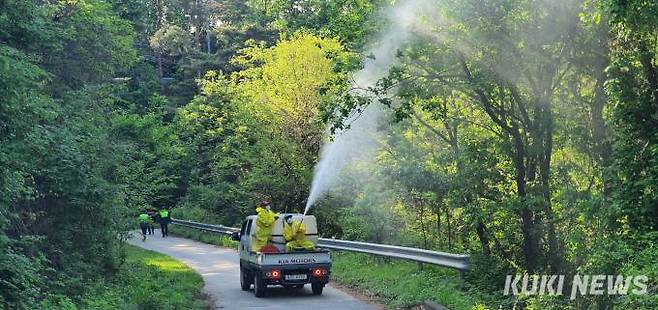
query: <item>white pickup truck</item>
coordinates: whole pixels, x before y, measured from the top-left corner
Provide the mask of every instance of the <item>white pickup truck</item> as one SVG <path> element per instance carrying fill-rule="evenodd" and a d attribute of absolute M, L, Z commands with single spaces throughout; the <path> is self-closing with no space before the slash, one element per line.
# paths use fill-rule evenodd
<path fill-rule="evenodd" d="M 318 295 L 322 294 L 323 289 L 329 280 L 331 264 L 330 254 L 328 250 L 318 249 L 311 251 L 285 251 L 285 241 L 283 237 L 284 218 L 292 216 L 294 220 L 302 221 L 306 227 L 306 239 L 316 244 L 318 239 L 316 220 L 313 215 L 287 214 L 280 214 L 274 223 L 271 238 L 271 244 L 278 249 L 277 253 L 254 251 L 252 247 L 256 230 L 256 215 L 248 216 L 242 225 L 239 234 L 232 236 L 235 241 L 239 240 L 240 272 L 241 290 L 249 290 L 253 283 L 255 297 L 261 297 L 265 296 L 268 285 L 279 285 L 291 288 L 300 288 L 309 283 L 311 284 L 313 294 Z"/>

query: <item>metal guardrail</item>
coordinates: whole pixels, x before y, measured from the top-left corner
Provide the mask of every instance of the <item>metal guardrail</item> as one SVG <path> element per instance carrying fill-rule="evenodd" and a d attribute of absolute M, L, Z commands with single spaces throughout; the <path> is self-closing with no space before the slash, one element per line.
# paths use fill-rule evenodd
<path fill-rule="evenodd" d="M 453 268 L 461 271 L 465 271 L 469 270 L 469 256 L 428 250 L 415 248 L 389 245 L 334 239 L 320 238 L 318 241 L 318 247 L 347 251 L 364 253 L 407 260 Z"/>
<path fill-rule="evenodd" d="M 228 226 L 208 224 L 191 221 L 176 219 L 172 219 L 172 224 L 174 224 L 187 227 L 192 228 L 218 233 L 229 235 L 235 232 L 239 232 L 240 230 L 239 228 L 227 227 Z"/>
<path fill-rule="evenodd" d="M 408 260 L 456 269 L 462 272 L 469 270 L 469 255 L 454 254 L 415 248 L 372 243 L 360 242 L 336 239 L 319 238 L 318 243 L 318 247 L 337 250 L 363 253 L 381 256 Z M 240 230 L 239 228 L 228 227 L 221 225 L 215 225 L 183 220 L 173 219 L 172 223 L 178 225 L 218 233 L 229 235 Z"/>

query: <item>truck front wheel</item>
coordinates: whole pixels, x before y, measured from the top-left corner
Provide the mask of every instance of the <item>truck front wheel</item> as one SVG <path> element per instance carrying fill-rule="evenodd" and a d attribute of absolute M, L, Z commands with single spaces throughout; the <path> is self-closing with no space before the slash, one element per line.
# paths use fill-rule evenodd
<path fill-rule="evenodd" d="M 313 294 L 316 295 L 321 295 L 323 291 L 324 285 L 325 284 L 319 283 L 312 283 L 311 285 Z"/>
<path fill-rule="evenodd" d="M 266 288 L 266 286 L 263 280 L 261 275 L 257 272 L 254 276 L 254 292 L 255 296 L 260 298 L 265 296 Z"/>
<path fill-rule="evenodd" d="M 250 273 L 248 271 L 241 267 L 240 270 L 240 281 L 241 289 L 244 291 L 250 290 L 249 289 L 252 283 L 252 277 L 250 277 Z"/>

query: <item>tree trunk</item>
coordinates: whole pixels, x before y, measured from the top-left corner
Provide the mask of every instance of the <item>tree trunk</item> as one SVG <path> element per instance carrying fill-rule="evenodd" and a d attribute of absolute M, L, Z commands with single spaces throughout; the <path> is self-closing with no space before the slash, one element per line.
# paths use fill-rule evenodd
<path fill-rule="evenodd" d="M 164 78 L 163 77 L 163 67 L 162 56 L 161 52 L 157 51 L 156 50 L 156 55 L 158 66 L 158 70 L 160 79 Z M 163 82 L 161 81 L 160 81 L 161 83 Z"/>
<path fill-rule="evenodd" d="M 446 207 L 446 212 L 447 230 L 448 249 L 451 250 L 452 250 L 452 228 L 450 212 L 450 208 L 448 207 Z"/>
<path fill-rule="evenodd" d="M 640 62 L 644 70 L 645 79 L 647 80 L 652 96 L 651 100 L 652 100 L 653 105 L 658 105 L 658 72 L 656 72 L 656 69 L 653 64 L 654 51 L 653 51 L 647 46 L 647 42 L 644 38 L 640 38 L 638 42 L 638 47 L 640 51 L 640 56 L 639 54 Z"/>
<path fill-rule="evenodd" d="M 156 23 L 157 31 L 161 29 L 164 23 L 165 18 L 165 14 L 162 6 L 160 0 L 155 0 L 154 4 L 156 9 L 157 18 L 156 16 Z M 163 69 L 162 54 L 160 51 L 156 50 L 156 57 L 158 65 L 158 69 L 160 80 L 160 84 L 161 88 L 163 87 L 162 83 L 163 73 Z"/>
<path fill-rule="evenodd" d="M 544 199 L 544 213 L 546 217 L 546 221 L 548 244 L 548 251 L 549 259 L 553 273 L 558 274 L 563 267 L 564 257 L 560 245 L 558 241 L 555 226 L 555 220 L 552 205 L 550 171 L 552 158 L 553 144 L 554 118 L 552 111 L 552 87 L 549 83 L 543 91 L 542 95 L 536 103 L 536 112 L 538 136 L 540 137 L 542 152 L 540 155 L 539 166 L 541 189 L 542 195 Z"/>
<path fill-rule="evenodd" d="M 539 249 L 536 229 L 533 212 L 525 205 L 527 176 L 534 177 L 534 171 L 526 175 L 526 168 L 534 169 L 535 164 L 530 162 L 532 159 L 528 155 L 522 135 L 516 122 L 508 116 L 504 109 L 496 109 L 484 90 L 476 84 L 474 78 L 463 54 L 458 54 L 458 58 L 460 62 L 461 68 L 467 82 L 473 89 L 475 95 L 474 99 L 479 101 L 484 111 L 490 118 L 495 123 L 506 133 L 513 148 L 509 155 L 514 164 L 515 182 L 517 186 L 517 195 L 522 203 L 524 204 L 520 212 L 523 238 L 523 249 L 526 267 L 530 273 L 537 268 L 537 261 Z M 507 85 L 504 81 L 501 85 Z M 529 161 L 526 166 L 526 158 Z M 518 103 L 523 104 L 520 100 Z"/>
<path fill-rule="evenodd" d="M 607 172 L 611 164 L 612 146 L 608 136 L 603 113 L 604 107 L 607 101 L 607 97 L 605 93 L 604 84 L 606 78 L 602 68 L 600 72 L 597 72 L 597 78 L 596 83 L 595 96 L 589 113 L 592 131 L 592 137 L 594 141 L 594 150 L 597 161 L 602 170 L 603 193 L 605 197 L 610 197 L 612 190 L 612 184 Z"/>
<path fill-rule="evenodd" d="M 440 211 L 441 213 L 440 206 L 439 206 L 435 208 L 434 207 L 434 211 L 436 216 L 437 225 L 436 223 L 437 232 L 437 236 L 439 241 L 439 246 L 440 248 L 443 244 L 441 236 L 441 218 Z"/>
<path fill-rule="evenodd" d="M 480 221 L 479 220 L 476 226 L 476 231 L 482 247 L 483 254 L 489 256 L 490 254 L 490 242 L 487 233 L 485 225 Z"/>
<path fill-rule="evenodd" d="M 525 158 L 528 157 L 522 140 L 519 131 L 512 131 L 514 144 L 513 162 L 515 169 L 515 180 L 517 187 L 517 195 L 523 205 L 520 213 L 523 238 L 523 249 L 526 266 L 529 272 L 536 271 L 538 254 L 538 239 L 536 235 L 536 229 L 534 221 L 534 212 L 531 211 L 526 204 L 527 186 Z M 532 165 L 530 170 L 534 170 L 534 165 Z"/>
<path fill-rule="evenodd" d="M 424 217 L 424 206 L 422 202 L 421 202 L 417 204 L 420 208 L 419 213 L 419 219 L 421 226 L 421 231 L 423 238 L 423 246 L 426 250 L 428 247 L 428 240 L 425 228 Z"/>
<path fill-rule="evenodd" d="M 524 237 L 523 240 L 524 243 L 523 248 L 526 266 L 528 272 L 532 272 L 536 269 L 537 263 L 537 248 L 535 244 L 535 235 L 534 228 L 533 215 L 531 211 L 525 206 L 521 209 L 522 231 Z"/>

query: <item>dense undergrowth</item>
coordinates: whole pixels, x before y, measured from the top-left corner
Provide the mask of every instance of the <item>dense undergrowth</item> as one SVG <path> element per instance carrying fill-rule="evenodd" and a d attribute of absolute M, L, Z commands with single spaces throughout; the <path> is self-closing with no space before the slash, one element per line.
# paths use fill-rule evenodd
<path fill-rule="evenodd" d="M 332 252 L 332 258 L 333 264 L 332 275 L 336 281 L 380 298 L 393 308 L 404 308 L 430 301 L 434 301 L 451 309 L 456 310 L 486 309 L 489 304 L 493 302 L 491 297 L 487 297 L 476 291 L 463 290 L 464 282 L 460 277 L 459 272 L 444 268 L 425 265 L 421 271 L 417 263 L 390 259 L 385 259 L 362 254 L 339 252 Z"/>

